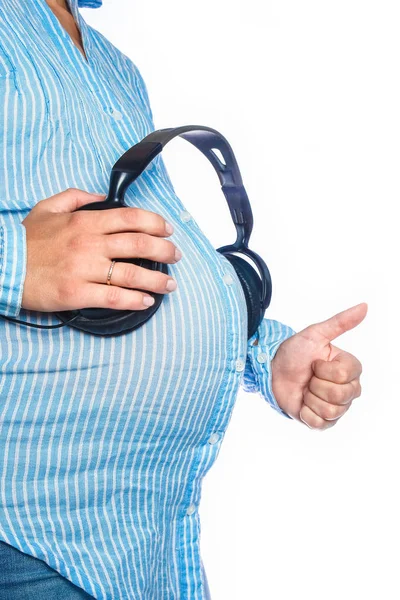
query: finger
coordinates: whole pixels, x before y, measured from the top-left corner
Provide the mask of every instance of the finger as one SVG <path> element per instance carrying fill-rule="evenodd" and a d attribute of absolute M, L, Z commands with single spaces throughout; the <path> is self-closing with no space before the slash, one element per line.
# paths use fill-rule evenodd
<path fill-rule="evenodd" d="M 117 261 L 114 265 L 111 277 L 111 285 L 132 289 L 145 290 L 157 293 L 169 293 L 177 288 L 177 283 L 175 279 L 159 271 L 155 271 L 129 263 L 121 262 Z M 84 275 L 88 281 L 96 283 L 106 283 L 110 265 L 109 259 L 103 258 L 98 262 L 94 263 L 87 263 L 87 269 Z M 167 286 L 168 282 L 172 282 L 168 290 Z"/>
<path fill-rule="evenodd" d="M 346 405 L 334 405 L 322 400 L 314 394 L 311 391 L 307 390 L 304 395 L 303 400 L 305 405 L 314 412 L 317 416 L 326 421 L 333 421 L 339 419 L 350 408 L 351 402 Z"/>
<path fill-rule="evenodd" d="M 300 411 L 300 419 L 311 429 L 323 430 L 332 427 L 337 421 L 327 421 L 323 419 L 312 410 L 307 405 L 303 405 Z"/>
<path fill-rule="evenodd" d="M 165 263 L 175 263 L 180 259 L 176 257 L 176 247 L 171 241 L 152 236 L 145 233 L 122 233 L 118 234 L 111 234 L 106 236 L 102 236 L 102 241 L 104 244 L 104 255 L 110 259 L 119 258 L 144 258 Z"/>
<path fill-rule="evenodd" d="M 330 361 L 326 361 L 319 359 L 313 362 L 312 366 L 314 373 L 318 378 L 340 384 L 348 383 L 360 377 L 362 370 L 362 366 L 360 362 L 356 357 L 349 353 L 343 351 L 338 354 Z"/>
<path fill-rule="evenodd" d="M 144 292 L 133 290 L 129 290 L 116 286 L 91 283 L 87 283 L 81 291 L 79 300 L 80 306 L 76 307 L 76 300 L 74 308 L 108 308 L 118 310 L 143 310 L 149 307 L 143 303 L 144 298 L 149 297 L 153 300 L 153 298 Z"/>
<path fill-rule="evenodd" d="M 84 205 L 89 203 L 96 202 L 106 197 L 106 194 L 97 194 L 91 193 L 75 188 L 68 188 L 68 189 L 38 202 L 35 208 L 41 210 L 43 209 L 47 211 L 63 213 L 72 212 Z"/>
<path fill-rule="evenodd" d="M 333 340 L 347 331 L 351 330 L 362 322 L 367 314 L 368 306 L 365 302 L 355 306 L 337 314 L 325 321 L 312 325 L 308 329 L 312 329 L 313 334 L 318 335 L 330 341 Z"/>
<path fill-rule="evenodd" d="M 141 232 L 156 236 L 164 237 L 172 234 L 174 230 L 166 230 L 167 224 L 170 225 L 162 216 L 156 213 L 139 208 L 133 207 L 120 207 L 115 209 L 105 210 L 99 210 L 81 211 L 75 214 L 85 214 L 82 218 L 87 220 L 90 224 L 93 233 L 102 234 L 108 234 L 122 232 Z"/>
<path fill-rule="evenodd" d="M 361 394 L 361 388 L 358 378 L 349 383 L 343 384 L 339 384 L 320 379 L 315 376 L 311 378 L 308 388 L 317 397 L 324 401 L 334 405 L 346 405 Z"/>

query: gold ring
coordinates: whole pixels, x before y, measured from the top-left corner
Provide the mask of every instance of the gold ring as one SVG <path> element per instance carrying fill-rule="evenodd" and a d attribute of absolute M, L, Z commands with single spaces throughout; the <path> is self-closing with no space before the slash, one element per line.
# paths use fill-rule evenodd
<path fill-rule="evenodd" d="M 114 266 L 116 262 L 115 260 L 112 260 L 108 274 L 107 279 L 107 285 L 111 285 L 111 277 L 113 270 Z"/>

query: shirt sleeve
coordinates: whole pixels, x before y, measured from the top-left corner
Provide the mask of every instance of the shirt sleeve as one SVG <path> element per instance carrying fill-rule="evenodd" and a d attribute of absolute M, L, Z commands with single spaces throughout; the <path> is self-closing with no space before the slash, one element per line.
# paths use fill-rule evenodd
<path fill-rule="evenodd" d="M 78 7 L 83 8 L 98 8 L 102 6 L 102 0 L 78 0 Z"/>
<path fill-rule="evenodd" d="M 27 250 L 26 243 L 26 231 L 24 226 L 21 222 L 14 218 L 9 218 L 4 214 L 0 214 L 0 314 L 5 316 L 16 317 L 19 315 L 21 309 L 24 281 L 25 283 Z"/>
<path fill-rule="evenodd" d="M 264 318 L 260 324 L 257 330 L 248 341 L 246 362 L 245 367 L 244 374 L 241 385 L 245 392 L 257 393 L 265 399 L 271 407 L 284 416 L 291 419 L 279 406 L 274 396 L 272 389 L 272 374 L 271 363 L 281 343 L 296 333 L 289 327 L 277 321 Z"/>

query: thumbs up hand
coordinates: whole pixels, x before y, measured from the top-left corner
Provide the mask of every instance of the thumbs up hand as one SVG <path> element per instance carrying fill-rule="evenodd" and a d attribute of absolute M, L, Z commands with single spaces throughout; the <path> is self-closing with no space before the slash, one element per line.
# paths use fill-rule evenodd
<path fill-rule="evenodd" d="M 322 430 L 333 426 L 337 421 L 350 407 L 353 400 L 361 395 L 360 377 L 362 370 L 361 364 L 357 358 L 333 345 L 331 341 L 360 324 L 367 314 L 367 304 L 362 303 L 338 314 L 323 322 L 312 325 L 294 335 L 281 344 L 272 362 L 272 389 L 279 406 L 289 415 L 295 419 L 303 421 L 309 428 Z"/>

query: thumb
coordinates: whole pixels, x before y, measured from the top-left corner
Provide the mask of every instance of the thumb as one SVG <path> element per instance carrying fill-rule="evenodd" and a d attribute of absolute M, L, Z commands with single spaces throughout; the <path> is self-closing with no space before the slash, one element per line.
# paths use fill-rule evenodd
<path fill-rule="evenodd" d="M 97 202 L 105 198 L 107 194 L 97 194 L 91 193 L 75 188 L 69 188 L 64 191 L 42 200 L 35 206 L 47 212 L 62 213 L 72 212 L 84 205 L 90 203 Z"/>
<path fill-rule="evenodd" d="M 308 328 L 308 330 L 312 329 L 313 334 L 316 334 L 325 338 L 331 341 L 360 324 L 364 319 L 368 310 L 368 306 L 365 302 L 360 304 L 339 313 L 330 318 L 325 321 L 312 325 Z"/>

